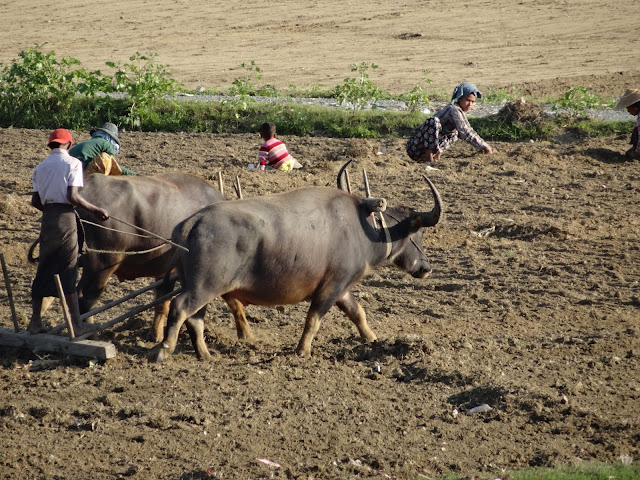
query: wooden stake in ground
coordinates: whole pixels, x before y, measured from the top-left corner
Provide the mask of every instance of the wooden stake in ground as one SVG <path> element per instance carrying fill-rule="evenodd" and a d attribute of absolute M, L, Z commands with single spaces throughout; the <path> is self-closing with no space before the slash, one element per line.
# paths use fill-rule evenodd
<path fill-rule="evenodd" d="M 346 187 L 349 194 L 353 193 L 352 192 L 350 181 L 350 179 L 348 171 L 345 169 L 344 173 L 345 175 Z"/>
<path fill-rule="evenodd" d="M 240 183 L 239 176 L 236 176 L 236 180 L 234 186 L 238 199 L 242 199 L 243 197 Z"/>
<path fill-rule="evenodd" d="M 217 176 L 217 178 L 218 188 L 221 194 L 224 195 L 224 188 L 222 179 L 222 175 L 221 171 L 218 171 Z"/>
<path fill-rule="evenodd" d="M 8 272 L 4 256 L 2 252 L 0 252 L 0 260 L 2 267 L 5 283 L 6 288 L 11 311 L 14 330 L 16 333 L 20 331 L 20 328 L 18 324 L 12 292 L 11 285 L 9 279 Z"/>
<path fill-rule="evenodd" d="M 367 174 L 365 169 L 363 167 L 363 177 L 365 186 L 365 190 L 366 198 L 370 198 L 371 196 L 370 188 Z M 374 225 L 375 228 L 378 228 L 378 225 L 376 217 L 372 211 L 371 215 Z"/>
<path fill-rule="evenodd" d="M 75 334 L 71 318 L 69 312 L 64 293 L 61 283 L 59 275 L 55 273 L 54 278 L 60 301 L 64 319 L 66 323 L 68 330 L 68 335 L 70 340 L 73 340 L 75 338 Z"/>

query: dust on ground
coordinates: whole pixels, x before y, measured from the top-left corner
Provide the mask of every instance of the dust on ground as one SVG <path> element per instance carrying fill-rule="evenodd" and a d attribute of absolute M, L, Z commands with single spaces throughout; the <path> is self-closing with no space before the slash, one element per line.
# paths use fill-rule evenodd
<path fill-rule="evenodd" d="M 640 292 L 639 288 L 640 164 L 624 159 L 628 138 L 583 139 L 577 142 L 496 143 L 497 154 L 482 156 L 461 140 L 430 171 L 406 158 L 403 139 L 360 140 L 307 137 L 282 137 L 304 168 L 290 174 L 248 171 L 260 144 L 259 136 L 122 132 L 122 164 L 143 174 L 177 171 L 197 173 L 214 184 L 218 170 L 223 172 L 227 195 L 237 174 L 247 197 L 309 185 L 332 186 L 344 160 L 355 157 L 350 181 L 362 193 L 361 168 L 366 168 L 374 195 L 386 197 L 390 203 L 430 209 L 433 201 L 421 174 L 427 173 L 441 193 L 445 207 L 444 221 L 425 235 L 423 244 L 435 271 L 429 278 L 419 281 L 391 267 L 378 268 L 354 289 L 380 341 L 362 345 L 352 324 L 335 308 L 324 318 L 309 360 L 298 359 L 293 352 L 303 327 L 307 304 L 274 308 L 248 307 L 249 320 L 259 340 L 252 346 L 237 340 L 230 313 L 220 299 L 210 306 L 206 318 L 207 343 L 215 358 L 210 362 L 197 362 L 187 334 L 181 335 L 177 353 L 161 366 L 147 363 L 151 312 L 141 313 L 99 337 L 116 345 L 119 354 L 108 362 L 4 348 L 0 357 L 0 428 L 2 435 L 0 470 L 2 478 L 75 479 L 152 478 L 159 479 L 252 478 L 430 478 L 450 472 L 470 478 L 505 477 L 509 469 L 640 457 L 640 384 L 639 379 Z M 47 131 L 0 129 L 0 146 L 4 153 L 0 192 L 0 239 L 11 277 L 19 321 L 24 328 L 30 313 L 29 287 L 36 269 L 25 260 L 28 247 L 38 234 L 39 213 L 29 206 L 31 171 L 46 154 Z M 149 283 L 145 281 L 118 283 L 112 278 L 104 303 Z M 12 326 L 5 288 L 0 293 L 1 326 Z M 55 325 L 62 321 L 56 306 L 45 318 Z M 492 410 L 471 415 L 466 411 L 486 403 Z M 78 141 L 88 138 L 87 132 L 73 132 Z"/>

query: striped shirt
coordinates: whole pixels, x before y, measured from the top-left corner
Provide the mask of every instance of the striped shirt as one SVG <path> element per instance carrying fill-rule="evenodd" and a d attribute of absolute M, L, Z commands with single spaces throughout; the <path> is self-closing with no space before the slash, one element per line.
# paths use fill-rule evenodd
<path fill-rule="evenodd" d="M 284 143 L 276 138 L 272 138 L 262 144 L 259 150 L 258 159 L 260 167 L 269 166 L 275 169 L 279 169 L 287 162 L 294 160 L 292 156 L 289 153 Z"/>

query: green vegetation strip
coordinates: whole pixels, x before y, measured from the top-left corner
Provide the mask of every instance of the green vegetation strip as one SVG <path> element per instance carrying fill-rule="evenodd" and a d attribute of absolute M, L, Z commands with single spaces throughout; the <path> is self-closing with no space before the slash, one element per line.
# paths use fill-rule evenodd
<path fill-rule="evenodd" d="M 156 62 L 157 54 L 142 54 L 137 52 L 126 62 L 106 62 L 107 71 L 87 71 L 72 57 L 57 58 L 54 51 L 46 52 L 37 44 L 21 53 L 10 65 L 0 64 L 0 127 L 47 129 L 57 128 L 84 129 L 109 121 L 129 129 L 144 131 L 239 133 L 255 132 L 265 120 L 276 122 L 280 134 L 370 138 L 407 136 L 413 127 L 423 122 L 426 116 L 420 112 L 429 104 L 429 98 L 446 98 L 446 93 L 428 90 L 428 70 L 423 70 L 425 81 L 410 91 L 395 97 L 406 102 L 409 111 L 395 112 L 363 108 L 378 100 L 393 98 L 390 94 L 375 85 L 369 74 L 379 67 L 369 62 L 351 65 L 350 69 L 357 76 L 347 78 L 340 84 L 328 89 L 317 86 L 305 89 L 290 84 L 288 92 L 282 92 L 269 85 L 262 84 L 261 69 L 253 61 L 241 64 L 245 74 L 236 79 L 226 91 L 221 92 L 234 98 L 217 102 L 167 100 L 167 96 L 186 90 L 172 78 L 168 66 Z M 585 116 L 589 108 L 612 107 L 613 99 L 602 99 L 590 93 L 583 87 L 574 87 L 557 99 L 548 101 L 556 111 L 569 112 L 561 115 L 495 115 L 470 119 L 471 124 L 483 138 L 502 141 L 547 140 L 569 128 L 574 135 L 594 136 L 627 135 L 633 127 L 633 121 L 592 121 Z M 297 104 L 292 101 L 256 102 L 255 95 L 268 96 L 308 96 L 330 98 L 350 107 L 341 109 Z M 489 88 L 485 102 L 504 101 L 507 108 L 522 97 L 518 92 L 506 92 Z M 527 107 L 536 107 L 535 99 L 528 99 Z"/>

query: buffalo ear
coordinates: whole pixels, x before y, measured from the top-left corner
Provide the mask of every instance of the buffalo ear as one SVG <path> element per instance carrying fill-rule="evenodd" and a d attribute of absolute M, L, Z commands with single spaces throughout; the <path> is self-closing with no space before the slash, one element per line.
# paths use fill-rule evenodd
<path fill-rule="evenodd" d="M 432 212 L 413 212 L 411 216 L 410 225 L 410 230 L 412 234 L 418 230 L 423 227 L 433 227 L 437 224 L 439 219 L 439 215 L 436 215 Z"/>
<path fill-rule="evenodd" d="M 385 212 L 387 205 L 386 199 L 382 198 L 367 198 L 362 200 L 362 204 L 368 213 L 379 212 Z"/>

